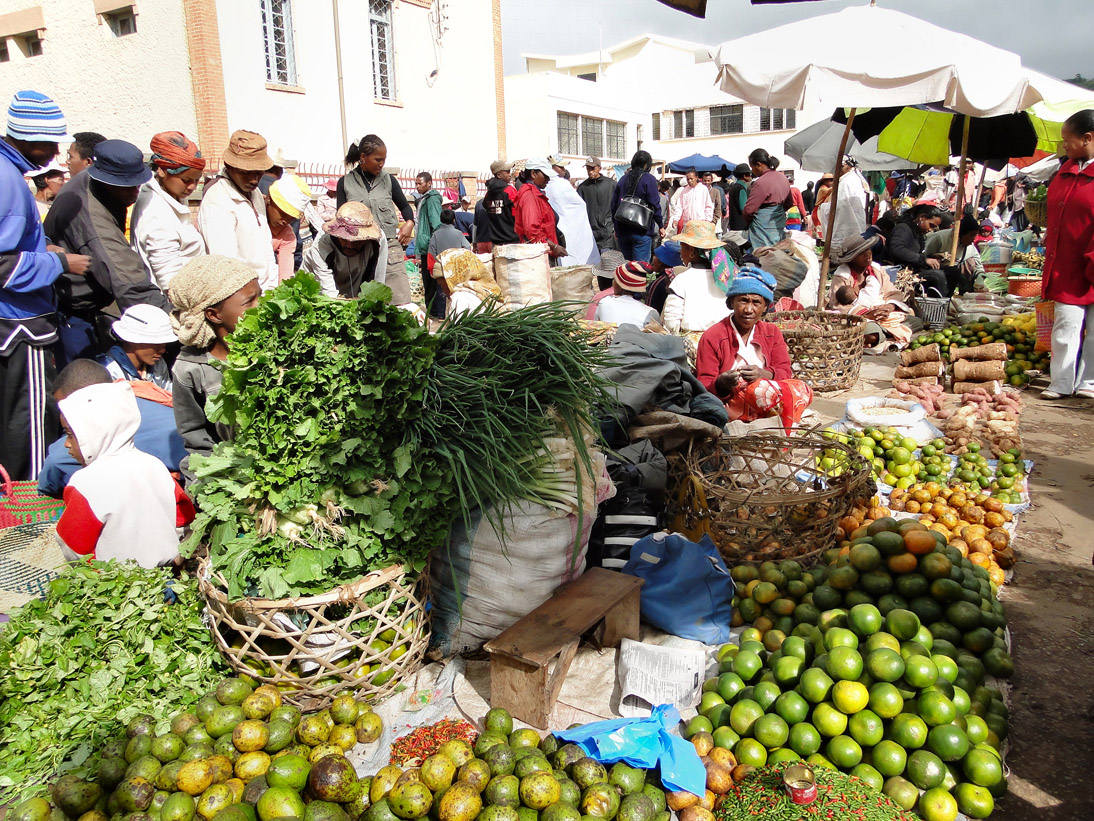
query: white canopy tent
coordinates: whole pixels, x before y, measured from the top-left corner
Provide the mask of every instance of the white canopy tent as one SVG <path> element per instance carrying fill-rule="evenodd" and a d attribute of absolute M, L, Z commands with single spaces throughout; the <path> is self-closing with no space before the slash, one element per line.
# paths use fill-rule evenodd
<path fill-rule="evenodd" d="M 724 43 L 714 52 L 719 71 L 716 83 L 721 90 L 760 107 L 802 109 L 807 99 L 819 100 L 825 107 L 850 109 L 847 126 L 834 160 L 836 177 L 831 199 L 836 201 L 839 183 L 839 165 L 847 144 L 856 109 L 941 103 L 966 117 L 986 117 L 1019 112 L 1039 103 L 1045 97 L 1017 55 L 900 12 L 870 6 L 849 8 L 785 25 Z M 895 42 L 920 45 L 902 50 L 898 58 L 880 59 L 868 50 L 857 48 L 817 49 L 817 43 L 837 43 L 849 37 L 860 43 Z M 822 261 L 819 302 L 823 305 L 830 250 L 827 242 Z M 836 212 L 831 208 L 826 236 L 830 236 Z"/>

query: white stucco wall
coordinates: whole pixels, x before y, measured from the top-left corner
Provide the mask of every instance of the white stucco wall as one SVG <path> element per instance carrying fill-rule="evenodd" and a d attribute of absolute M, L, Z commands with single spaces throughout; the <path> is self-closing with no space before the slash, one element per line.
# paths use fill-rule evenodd
<path fill-rule="evenodd" d="M 378 133 L 388 145 L 388 165 L 406 168 L 485 169 L 497 156 L 491 4 L 485 0 L 440 0 L 448 13 L 447 28 L 436 51 L 430 34 L 429 9 L 407 2 L 396 2 L 393 17 L 397 98 L 395 104 L 374 102 L 367 1 L 343 2 L 339 8 L 348 133 L 351 142 L 368 133 Z M 293 4 L 294 45 L 299 92 L 267 89 L 260 10 L 258 0 L 217 0 L 229 129 L 244 128 L 262 133 L 269 142 L 304 162 L 337 163 L 343 157 L 332 12 L 330 0 L 297 0 Z M 431 88 L 426 78 L 436 68 L 437 74 Z"/>
<path fill-rule="evenodd" d="M 4 0 L 0 5 L 0 14 L 41 5 L 46 23 L 42 55 L 27 58 L 13 40 L 8 42 L 9 62 L 0 63 L 0 86 L 6 98 L 1 102 L 6 110 L 8 95 L 19 89 L 35 89 L 56 99 L 67 119 L 69 133 L 94 130 L 110 138 L 126 139 L 146 151 L 153 134 L 176 129 L 196 138 L 196 121 L 193 110 L 189 62 L 181 0 L 146 0 L 137 3 L 137 33 L 117 38 L 105 21 L 100 21 L 90 0 Z"/>
<path fill-rule="evenodd" d="M 657 160 L 671 161 L 696 153 L 721 156 L 734 163 L 745 162 L 750 151 L 760 147 L 781 158 L 780 170 L 795 169 L 802 181 L 820 176 L 803 172 L 785 154 L 783 143 L 794 133 L 831 113 L 819 111 L 813 101 L 796 114 L 796 128 L 734 135 L 697 136 L 693 138 L 652 140 L 652 113 L 739 103 L 738 99 L 719 91 L 715 86 L 717 70 L 713 61 L 698 61 L 695 53 L 653 39 L 610 54 L 601 64 L 571 65 L 564 59 L 562 68 L 554 71 L 551 59 L 533 58 L 527 61 L 531 73 L 505 77 L 508 111 L 523 115 L 507 117 L 507 139 L 515 157 L 521 154 L 518 147 L 525 141 L 537 146 L 545 141 L 552 151 L 557 142 L 556 112 L 561 111 L 624 120 L 628 123 L 628 150 L 633 153 L 636 147 L 637 125 L 642 124 L 643 147 Z M 745 126 L 758 128 L 758 109 L 745 106 Z M 597 82 L 576 79 L 576 74 L 598 72 Z M 667 135 L 670 123 L 667 115 L 661 133 Z M 702 114 L 696 111 L 697 134 Z M 572 168 L 578 177 L 584 175 L 580 169 Z"/>

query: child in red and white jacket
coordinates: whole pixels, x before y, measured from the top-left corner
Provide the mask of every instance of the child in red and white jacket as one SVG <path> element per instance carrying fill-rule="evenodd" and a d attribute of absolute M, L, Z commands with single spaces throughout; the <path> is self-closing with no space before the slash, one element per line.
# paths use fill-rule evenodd
<path fill-rule="evenodd" d="M 76 391 L 60 401 L 61 421 L 67 436 L 65 445 L 72 457 L 84 467 L 74 473 L 64 493 L 65 509 L 57 524 L 57 537 L 67 559 L 131 560 L 148 569 L 171 562 L 178 556 L 179 529 L 194 520 L 194 506 L 160 460 L 137 449 L 132 441 L 141 419 L 132 386 L 126 382 L 92 385 Z"/>

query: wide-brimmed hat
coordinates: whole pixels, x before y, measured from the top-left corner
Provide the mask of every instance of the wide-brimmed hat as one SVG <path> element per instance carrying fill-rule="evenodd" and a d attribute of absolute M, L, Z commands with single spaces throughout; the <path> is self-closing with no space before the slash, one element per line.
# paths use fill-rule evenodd
<path fill-rule="evenodd" d="M 243 171 L 266 171 L 275 164 L 267 152 L 267 140 L 259 134 L 244 130 L 238 130 L 231 135 L 228 147 L 223 151 L 222 160 L 226 165 Z"/>
<path fill-rule="evenodd" d="M 349 241 L 380 240 L 381 232 L 370 209 L 362 203 L 354 201 L 350 201 L 339 207 L 334 218 L 324 224 L 324 229 L 329 235 Z"/>
<path fill-rule="evenodd" d="M 711 221 L 693 220 L 687 223 L 683 233 L 673 236 L 671 240 L 696 248 L 709 250 L 721 247 L 725 244 L 717 235 L 716 227 Z"/>
<path fill-rule="evenodd" d="M 152 178 L 152 172 L 145 163 L 143 153 L 137 146 L 122 140 L 113 139 L 100 142 L 94 148 L 94 163 L 87 171 L 92 179 L 107 185 L 122 187 L 140 186 Z"/>
<path fill-rule="evenodd" d="M 742 163 L 735 166 L 733 172 L 734 176 L 739 178 L 743 176 L 752 176 L 752 171 L 750 166 Z"/>
<path fill-rule="evenodd" d="M 178 341 L 171 325 L 170 316 L 159 307 L 147 304 L 138 304 L 127 308 L 120 318 L 112 323 L 111 329 L 115 337 L 120 340 L 136 344 L 169 344 Z"/>
<path fill-rule="evenodd" d="M 613 250 L 601 251 L 601 257 L 594 269 L 594 273 L 600 276 L 607 277 L 614 277 L 615 272 L 618 267 L 626 263 L 626 258 L 621 252 Z"/>
<path fill-rule="evenodd" d="M 286 169 L 294 169 L 298 167 L 299 163 L 297 159 L 290 157 L 280 146 L 271 153 L 271 158 L 273 162 L 273 166 L 277 166 Z"/>
<path fill-rule="evenodd" d="M 324 187 L 328 192 L 333 193 L 337 191 L 338 179 L 336 178 L 329 178 L 323 183 Z"/>
<path fill-rule="evenodd" d="M 880 238 L 876 236 L 866 238 L 859 235 L 854 235 L 844 238 L 833 246 L 831 255 L 835 264 L 840 265 L 848 263 L 864 251 L 875 246 Z"/>
<path fill-rule="evenodd" d="M 60 165 L 58 161 L 54 158 L 45 166 L 38 168 L 33 168 L 23 175 L 28 179 L 32 179 L 54 172 L 64 174 L 68 171 L 64 166 Z"/>

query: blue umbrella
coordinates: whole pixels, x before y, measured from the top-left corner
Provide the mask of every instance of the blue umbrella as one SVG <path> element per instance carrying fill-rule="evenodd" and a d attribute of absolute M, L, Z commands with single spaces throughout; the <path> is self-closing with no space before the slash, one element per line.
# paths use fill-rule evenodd
<path fill-rule="evenodd" d="M 669 170 L 675 173 L 684 173 L 693 168 L 701 174 L 709 171 L 719 173 L 724 167 L 727 173 L 731 173 L 736 164 L 724 159 L 717 155 L 709 156 L 698 154 L 694 154 L 668 164 Z"/>

